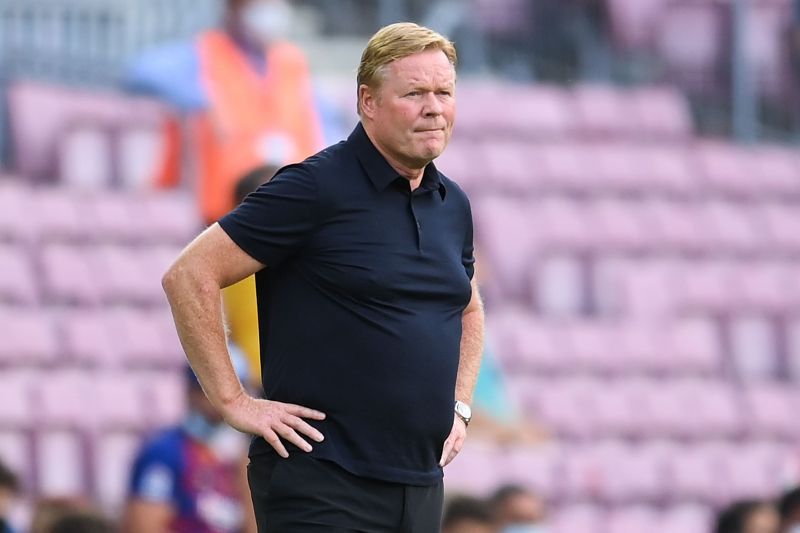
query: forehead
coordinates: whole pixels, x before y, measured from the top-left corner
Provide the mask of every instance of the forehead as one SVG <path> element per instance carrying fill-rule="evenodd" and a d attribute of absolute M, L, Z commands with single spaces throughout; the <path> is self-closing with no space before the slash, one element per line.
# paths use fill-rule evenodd
<path fill-rule="evenodd" d="M 443 51 L 439 50 L 429 50 L 395 60 L 387 66 L 387 81 L 393 81 L 401 83 L 453 84 L 455 80 L 455 69 Z"/>

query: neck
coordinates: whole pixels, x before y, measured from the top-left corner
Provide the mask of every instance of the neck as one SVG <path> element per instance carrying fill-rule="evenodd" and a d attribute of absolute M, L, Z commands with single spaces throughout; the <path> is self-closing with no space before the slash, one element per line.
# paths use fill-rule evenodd
<path fill-rule="evenodd" d="M 421 167 L 416 164 L 410 165 L 401 161 L 395 157 L 377 141 L 368 128 L 365 125 L 365 132 L 372 143 L 393 169 L 402 177 L 408 180 L 412 191 L 416 189 L 420 186 L 423 176 L 425 167 L 427 163 Z"/>

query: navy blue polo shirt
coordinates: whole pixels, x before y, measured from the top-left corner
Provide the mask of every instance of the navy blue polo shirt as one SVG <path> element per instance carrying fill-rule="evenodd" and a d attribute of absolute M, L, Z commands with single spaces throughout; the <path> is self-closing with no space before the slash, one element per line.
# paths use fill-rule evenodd
<path fill-rule="evenodd" d="M 329 460 L 360 476 L 413 485 L 431 485 L 443 477 L 437 462 L 453 423 L 453 406 L 464 310 L 470 300 L 474 258 L 471 209 L 465 192 L 429 163 L 419 187 L 412 193 L 408 180 L 401 177 L 378 152 L 359 123 L 349 138 L 324 150 L 301 163 L 287 166 L 218 223 L 240 248 L 267 267 L 256 273 L 262 376 L 266 398 L 306 406 L 327 413 L 324 421 L 308 421 L 325 435 L 324 443 L 314 443 L 313 457 Z M 260 437 L 253 440 L 251 455 L 276 452 Z"/>

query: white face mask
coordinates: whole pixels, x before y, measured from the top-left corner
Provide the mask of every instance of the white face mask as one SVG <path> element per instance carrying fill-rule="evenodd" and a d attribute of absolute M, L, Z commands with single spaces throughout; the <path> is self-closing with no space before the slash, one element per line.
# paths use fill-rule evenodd
<path fill-rule="evenodd" d="M 544 525 L 536 524 L 511 524 L 503 528 L 502 533 L 546 533 L 546 529 Z"/>
<path fill-rule="evenodd" d="M 262 43 L 266 44 L 284 37 L 288 32 L 291 22 L 291 8 L 282 0 L 274 0 L 269 2 L 257 1 L 252 1 L 244 8 L 241 14 L 241 21 L 242 27 L 249 37 Z"/>

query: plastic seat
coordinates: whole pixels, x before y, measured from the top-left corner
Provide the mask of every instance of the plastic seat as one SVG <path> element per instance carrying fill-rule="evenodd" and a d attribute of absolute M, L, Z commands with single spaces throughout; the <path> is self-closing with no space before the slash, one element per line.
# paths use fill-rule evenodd
<path fill-rule="evenodd" d="M 34 203 L 32 199 L 32 189 L 23 183 L 21 178 L 7 175 L 0 173 L 0 240 L 19 243 L 32 241 L 35 232 L 28 216 L 32 211 Z"/>
<path fill-rule="evenodd" d="M 502 474 L 504 470 L 500 465 L 504 460 L 502 453 L 498 448 L 476 440 L 466 443 L 458 455 L 444 470 L 445 481 L 452 491 L 481 495 L 487 495 L 500 486 L 503 481 Z"/>
<path fill-rule="evenodd" d="M 58 344 L 55 329 L 50 317 L 45 314 L 35 311 L 23 309 L 6 307 L 0 309 L 0 336 L 3 340 L 0 344 L 0 362 L 10 363 L 18 365 L 45 364 L 53 363 L 59 356 Z"/>
<path fill-rule="evenodd" d="M 686 98 L 675 87 L 661 86 L 641 86 L 628 91 L 626 95 L 626 103 L 633 107 L 637 136 L 646 136 L 651 138 L 675 140 L 687 138 L 693 134 L 693 122 Z M 662 4 L 664 0 L 638 0 L 642 4 Z"/>
<path fill-rule="evenodd" d="M 71 245 L 53 244 L 44 247 L 41 252 L 42 274 L 42 283 L 46 300 L 54 303 L 74 305 L 98 305 L 101 300 L 101 292 L 83 248 L 77 247 Z"/>
<path fill-rule="evenodd" d="M 613 511 L 609 514 L 606 525 L 606 533 L 639 533 L 647 531 L 658 531 L 661 523 L 661 514 L 652 508 L 640 505 L 627 507 Z"/>
<path fill-rule="evenodd" d="M 772 436 L 786 438 L 797 438 L 800 434 L 800 430 L 796 423 L 796 414 L 800 408 L 800 397 L 794 387 L 777 385 L 765 383 L 758 385 L 750 385 L 745 392 L 745 403 L 748 415 L 748 429 L 756 436 Z"/>
<path fill-rule="evenodd" d="M 0 244 L 0 264 L 3 270 L 3 274 L 0 278 L 0 302 L 21 305 L 32 305 L 38 302 L 38 283 L 34 277 L 30 258 L 23 248 L 18 246 L 12 246 Z"/>

